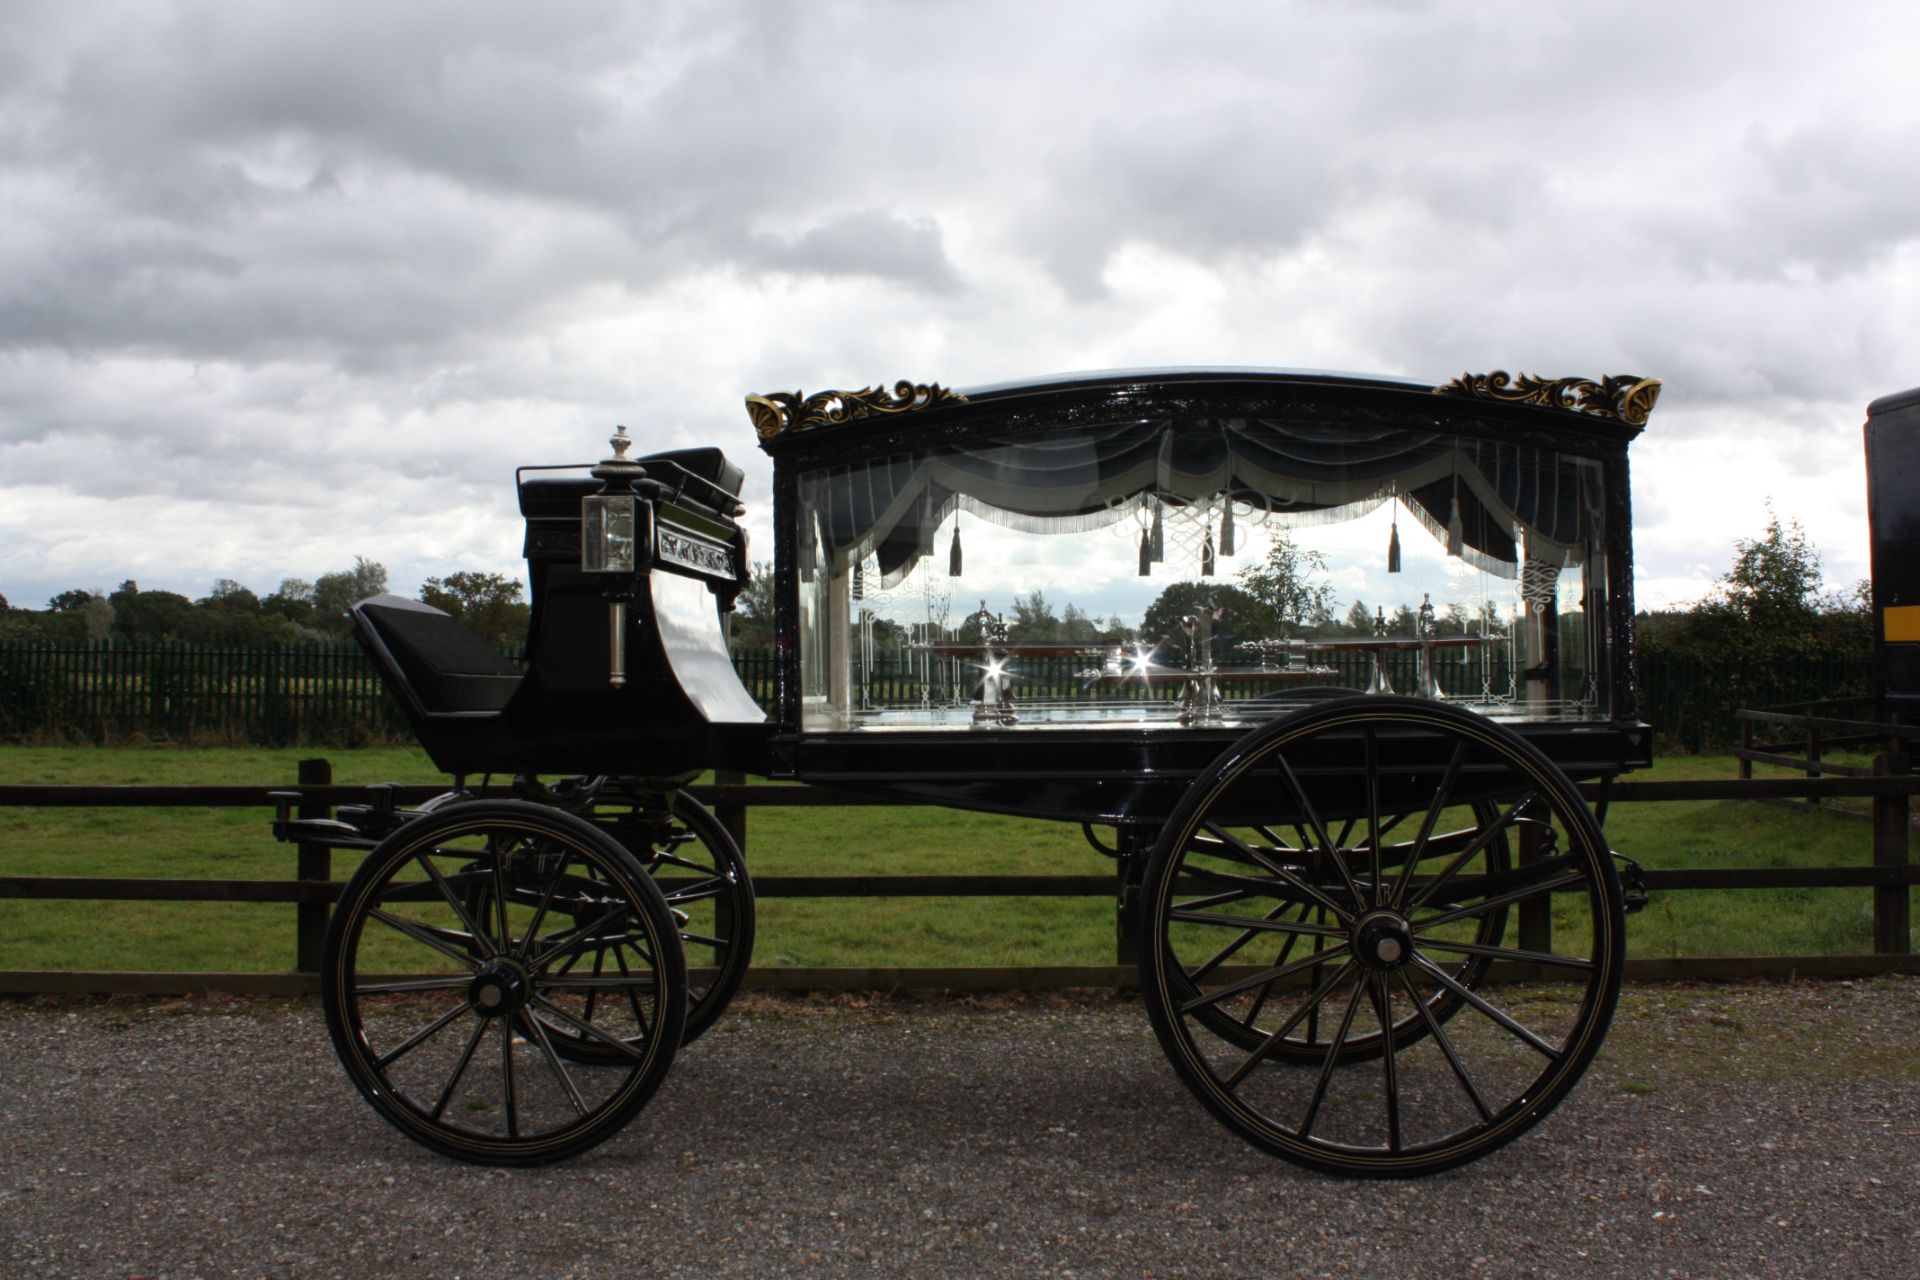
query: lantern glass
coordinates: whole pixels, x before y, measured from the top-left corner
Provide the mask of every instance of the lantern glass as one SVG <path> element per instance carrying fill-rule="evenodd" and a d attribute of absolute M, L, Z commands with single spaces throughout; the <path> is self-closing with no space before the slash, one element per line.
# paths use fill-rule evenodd
<path fill-rule="evenodd" d="M 637 498 L 632 494 L 595 494 L 582 498 L 581 568 L 584 573 L 633 573 L 637 568 L 636 553 Z"/>

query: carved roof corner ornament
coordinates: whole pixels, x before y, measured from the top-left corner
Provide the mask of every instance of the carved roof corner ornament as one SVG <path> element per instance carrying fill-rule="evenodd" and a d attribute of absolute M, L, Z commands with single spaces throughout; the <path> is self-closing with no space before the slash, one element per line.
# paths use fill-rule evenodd
<path fill-rule="evenodd" d="M 1485 374 L 1466 374 L 1434 389 L 1437 394 L 1543 406 L 1584 412 L 1636 426 L 1645 425 L 1663 387 L 1659 380 L 1631 375 L 1608 375 L 1597 381 L 1579 378 L 1545 379 L 1535 375 L 1512 376 L 1502 369 Z"/>
<path fill-rule="evenodd" d="M 760 440 L 770 440 L 791 429 L 837 425 L 872 416 L 906 413 L 947 404 L 965 403 L 966 396 L 935 383 L 919 384 L 899 379 L 889 392 L 884 386 L 869 387 L 854 391 L 830 390 L 803 397 L 801 392 L 776 392 L 745 397 L 746 408 Z"/>

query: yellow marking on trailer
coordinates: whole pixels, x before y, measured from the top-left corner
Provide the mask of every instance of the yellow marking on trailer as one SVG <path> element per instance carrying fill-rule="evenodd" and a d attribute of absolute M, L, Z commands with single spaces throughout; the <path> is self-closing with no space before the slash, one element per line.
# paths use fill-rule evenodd
<path fill-rule="evenodd" d="M 1884 639 L 1888 642 L 1920 642 L 1920 604 L 1885 608 L 1883 612 Z"/>

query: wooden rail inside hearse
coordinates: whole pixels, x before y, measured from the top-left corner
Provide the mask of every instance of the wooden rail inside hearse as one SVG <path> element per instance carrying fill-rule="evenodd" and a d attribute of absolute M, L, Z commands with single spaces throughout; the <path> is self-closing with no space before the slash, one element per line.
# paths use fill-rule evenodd
<path fill-rule="evenodd" d="M 1620 781 L 1582 786 L 1584 797 L 1613 804 L 1713 800 L 1802 800 L 1861 797 L 1871 800 L 1872 859 L 1869 865 L 1815 868 L 1647 869 L 1643 879 L 1650 892 L 1856 887 L 1872 891 L 1874 952 L 1868 955 L 1653 958 L 1630 959 L 1626 976 L 1637 981 L 1857 976 L 1920 970 L 1912 945 L 1910 887 L 1920 884 L 1920 868 L 1911 861 L 1911 799 L 1920 788 L 1905 753 L 1884 753 L 1869 776 L 1671 781 Z M 295 879 L 279 880 L 0 875 L 0 900 L 208 901 L 295 904 L 296 942 L 293 972 L 0 971 L 0 994 L 170 994 L 204 992 L 281 995 L 315 992 L 328 907 L 341 892 L 332 849 L 297 845 Z M 1137 980 L 1125 929 L 1120 927 L 1114 965 L 956 968 L 755 967 L 746 985 L 763 990 L 1031 990 L 1129 987 Z M 1120 881 L 1110 875 L 956 875 L 756 876 L 755 893 L 762 898 L 952 897 L 1116 897 Z M 275 786 L 68 786 L 0 785 L 0 807 L 95 808 L 142 807 L 273 807 Z M 900 801 L 811 787 L 749 784 L 739 775 L 722 775 L 716 783 L 690 788 L 747 848 L 748 813 L 754 808 L 900 805 Z M 333 805 L 368 802 L 369 787 L 333 785 L 328 760 L 303 760 L 294 786 L 303 796 L 300 817 L 325 817 Z M 396 803 L 416 804 L 444 791 L 443 786 L 391 786 Z M 1495 978 L 1541 977 L 1509 964 Z"/>

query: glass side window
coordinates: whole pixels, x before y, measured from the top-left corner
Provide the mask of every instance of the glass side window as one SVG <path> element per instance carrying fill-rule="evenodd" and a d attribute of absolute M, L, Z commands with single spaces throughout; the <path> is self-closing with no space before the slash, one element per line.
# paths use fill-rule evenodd
<path fill-rule="evenodd" d="M 1443 697 L 1507 719 L 1596 719 L 1608 715 L 1604 471 L 1601 462 L 1549 448 L 1392 427 L 1356 430 L 1295 421 L 1160 418 L 1082 425 L 1033 437 L 948 444 L 802 475 L 795 514 L 803 726 L 807 730 L 1248 723 L 1337 692 L 1388 691 Z"/>

